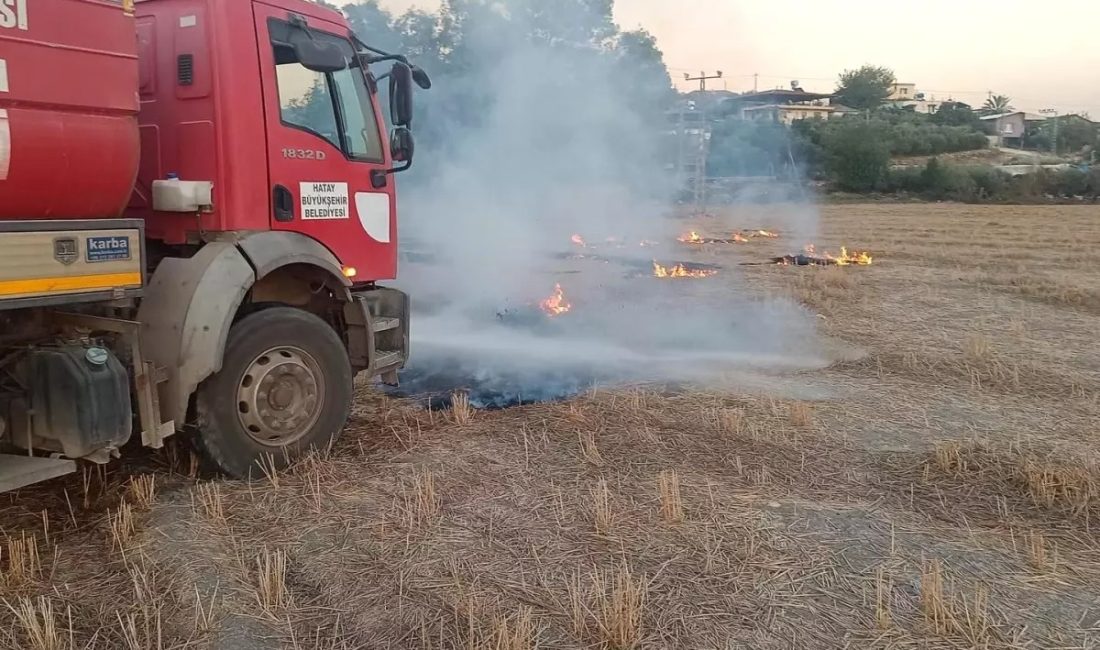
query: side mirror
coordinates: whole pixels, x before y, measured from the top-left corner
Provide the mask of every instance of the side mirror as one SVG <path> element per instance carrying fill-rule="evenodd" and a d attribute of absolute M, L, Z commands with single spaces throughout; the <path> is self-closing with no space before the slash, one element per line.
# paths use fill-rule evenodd
<path fill-rule="evenodd" d="M 391 135 L 390 148 L 393 159 L 398 162 L 404 162 L 410 166 L 414 157 L 415 147 L 414 139 L 411 131 L 406 127 L 396 127 Z"/>
<path fill-rule="evenodd" d="M 407 64 L 399 61 L 394 63 L 389 76 L 390 111 L 392 123 L 398 127 L 407 127 L 411 124 L 413 117 L 413 75 L 412 68 Z"/>
<path fill-rule="evenodd" d="M 344 54 L 337 45 L 329 43 L 322 43 L 306 37 L 300 36 L 294 39 L 293 47 L 295 54 L 301 64 L 311 71 L 323 73 L 333 73 L 345 69 L 348 64 Z"/>
<path fill-rule="evenodd" d="M 370 176 L 373 189 L 381 189 L 386 187 L 388 175 L 408 170 L 412 165 L 415 150 L 413 136 L 410 130 L 404 126 L 398 126 L 393 129 L 390 140 L 390 148 L 391 156 L 394 161 L 405 163 L 401 166 L 388 169 L 372 169 Z"/>
<path fill-rule="evenodd" d="M 432 86 L 431 80 L 428 74 L 422 69 L 416 66 L 412 66 L 412 77 L 414 82 L 423 90 L 429 90 Z"/>

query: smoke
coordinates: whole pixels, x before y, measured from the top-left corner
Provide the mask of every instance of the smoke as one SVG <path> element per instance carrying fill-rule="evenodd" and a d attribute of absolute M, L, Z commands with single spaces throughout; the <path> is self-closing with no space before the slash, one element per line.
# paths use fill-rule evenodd
<path fill-rule="evenodd" d="M 652 260 L 677 261 L 687 255 L 674 241 L 681 226 L 674 218 L 674 180 L 666 165 L 664 107 L 652 93 L 641 92 L 637 70 L 610 38 L 576 39 L 548 36 L 546 24 L 529 24 L 530 17 L 489 9 L 480 14 L 485 24 L 464 24 L 459 45 L 467 65 L 437 79 L 432 92 L 422 95 L 430 131 L 447 135 L 417 152 L 418 177 L 400 182 L 402 262 L 397 285 L 413 295 L 412 358 L 402 378 L 404 392 L 446 394 L 455 389 L 469 389 L 474 405 L 489 407 L 568 396 L 594 384 L 648 381 L 711 381 L 737 369 L 771 370 L 821 365 L 812 318 L 792 303 L 755 297 L 732 267 L 707 280 L 657 280 L 652 277 Z M 537 306 L 560 283 L 571 309 L 551 318 Z M 576 232 L 596 248 L 578 249 L 569 239 Z M 570 259 L 579 252 L 589 259 Z"/>

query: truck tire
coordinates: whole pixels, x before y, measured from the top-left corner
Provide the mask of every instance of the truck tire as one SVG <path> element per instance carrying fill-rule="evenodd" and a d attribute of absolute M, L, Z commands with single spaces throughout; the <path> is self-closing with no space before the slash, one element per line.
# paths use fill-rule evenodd
<path fill-rule="evenodd" d="M 201 451 L 223 472 L 237 478 L 254 478 L 262 475 L 265 467 L 283 468 L 310 449 L 325 449 L 333 444 L 346 423 L 352 396 L 352 373 L 346 348 L 331 326 L 314 314 L 288 307 L 272 307 L 248 315 L 233 325 L 229 333 L 221 370 L 204 381 L 197 391 L 196 405 L 197 425 L 196 441 Z"/>

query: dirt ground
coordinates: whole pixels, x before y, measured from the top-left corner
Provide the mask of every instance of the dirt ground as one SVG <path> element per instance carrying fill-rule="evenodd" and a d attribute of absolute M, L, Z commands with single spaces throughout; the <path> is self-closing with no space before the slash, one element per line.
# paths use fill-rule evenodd
<path fill-rule="evenodd" d="M 819 250 L 846 245 L 873 253 L 875 264 L 861 268 L 734 267 L 739 260 L 791 251 L 782 239 L 694 252 L 698 259 L 741 270 L 709 279 L 792 296 L 811 309 L 838 352 L 830 368 L 784 378 L 814 388 L 820 399 L 794 402 L 749 391 L 649 386 L 597 391 L 569 401 L 483 413 L 461 408 L 434 413 L 364 388 L 340 448 L 248 485 L 201 474 L 183 446 L 0 498 L 0 646 L 15 648 L 480 648 L 1094 648 L 1100 640 L 1100 472 L 1096 460 L 1100 442 L 1100 264 L 1100 209 L 1093 207 L 988 207 L 908 204 L 826 206 Z M 766 228 L 784 206 L 744 208 Z M 724 236 L 721 218 L 693 223 L 703 236 Z"/>

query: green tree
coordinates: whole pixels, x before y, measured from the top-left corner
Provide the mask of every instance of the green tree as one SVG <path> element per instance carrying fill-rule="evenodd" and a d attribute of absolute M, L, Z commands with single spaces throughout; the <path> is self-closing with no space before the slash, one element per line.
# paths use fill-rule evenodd
<path fill-rule="evenodd" d="M 1081 151 L 1087 146 L 1096 144 L 1100 131 L 1095 123 L 1076 115 L 1070 115 L 1047 120 L 1040 128 L 1045 132 L 1054 132 L 1054 120 L 1058 120 L 1057 128 L 1058 138 L 1058 148 L 1060 152 L 1076 153 Z"/>
<path fill-rule="evenodd" d="M 416 135 L 421 159 L 407 178 L 427 180 L 439 166 L 453 166 L 455 161 L 470 156 L 469 135 L 483 128 L 500 128 L 487 122 L 502 100 L 518 102 L 524 88 L 545 96 L 548 102 L 591 102 L 593 110 L 576 112 L 619 130 L 600 137 L 619 143 L 630 130 L 635 141 L 660 138 L 665 109 L 676 96 L 662 55 L 653 36 L 644 31 L 621 31 L 612 18 L 612 0 L 564 0 L 550 4 L 542 0 L 444 0 L 435 11 L 412 10 L 396 15 L 383 8 L 379 0 L 364 0 L 343 7 L 354 32 L 368 44 L 385 50 L 404 53 L 433 77 L 433 90 L 417 95 Z M 526 126 L 535 136 L 557 145 L 567 144 L 570 133 L 560 133 L 562 126 L 531 123 Z M 605 115 L 614 109 L 622 115 L 617 121 Z M 376 75 L 388 69 L 380 65 Z M 511 82 L 507 78 L 528 80 Z"/>
<path fill-rule="evenodd" d="M 949 126 L 968 126 L 977 129 L 983 129 L 983 123 L 978 114 L 974 112 L 971 106 L 962 102 L 946 101 L 940 105 L 936 113 L 931 116 L 934 123 Z"/>
<path fill-rule="evenodd" d="M 1011 112 L 1015 109 L 1011 106 L 1011 98 L 1004 95 L 991 95 L 985 102 L 980 111 L 983 115 L 993 115 Z"/>
<path fill-rule="evenodd" d="M 873 125 L 857 121 L 850 121 L 826 137 L 824 143 L 827 153 L 827 166 L 830 174 L 839 189 L 852 192 L 863 193 L 874 191 L 881 188 L 887 177 L 890 163 L 890 152 L 889 145 L 880 128 Z"/>
<path fill-rule="evenodd" d="M 858 110 L 871 110 L 879 107 L 889 96 L 896 81 L 896 77 L 893 71 L 885 67 L 865 65 L 855 70 L 847 70 L 840 75 L 839 82 L 835 92 L 838 100 L 845 105 Z"/>

